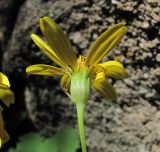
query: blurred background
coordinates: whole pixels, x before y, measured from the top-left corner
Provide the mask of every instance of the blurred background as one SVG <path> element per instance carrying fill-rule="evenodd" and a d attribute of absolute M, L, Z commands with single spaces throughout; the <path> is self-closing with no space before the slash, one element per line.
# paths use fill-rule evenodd
<path fill-rule="evenodd" d="M 59 78 L 29 75 L 24 72 L 27 66 L 34 64 L 55 64 L 45 56 L 33 42 L 30 37 L 31 32 L 42 36 L 39 26 L 39 19 L 44 16 L 49 16 L 54 19 L 68 36 L 77 54 L 86 54 L 90 46 L 101 33 L 113 25 L 124 20 L 128 29 L 128 33 L 122 40 L 104 60 L 111 60 L 115 59 L 122 62 L 129 74 L 129 78 L 122 80 L 111 80 L 118 94 L 118 100 L 115 102 L 109 102 L 102 98 L 97 93 L 93 92 L 87 105 L 85 119 L 88 152 L 160 152 L 160 4 L 159 0 L 65 0 L 0 0 L 0 71 L 8 76 L 12 86 L 11 88 L 15 94 L 15 104 L 8 108 L 5 107 L 3 112 L 6 128 L 11 137 L 10 141 L 5 145 L 1 151 L 8 152 L 9 148 L 15 148 L 21 136 L 34 132 L 38 133 L 44 137 L 51 137 L 66 125 L 73 126 L 77 132 L 76 108 L 59 87 Z"/>

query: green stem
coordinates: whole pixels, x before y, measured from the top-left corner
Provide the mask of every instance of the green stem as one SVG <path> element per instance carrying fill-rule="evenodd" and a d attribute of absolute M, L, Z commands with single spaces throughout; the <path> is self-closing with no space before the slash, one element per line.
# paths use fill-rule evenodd
<path fill-rule="evenodd" d="M 84 114 L 85 104 L 76 103 L 78 104 L 76 104 L 77 110 L 78 124 L 79 128 L 80 140 L 81 142 L 82 152 L 87 152 L 86 147 L 85 133 L 84 122 Z"/>

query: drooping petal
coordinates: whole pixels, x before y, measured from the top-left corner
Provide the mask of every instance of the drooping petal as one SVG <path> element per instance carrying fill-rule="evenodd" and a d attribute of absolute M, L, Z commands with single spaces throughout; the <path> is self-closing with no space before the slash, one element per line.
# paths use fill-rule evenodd
<path fill-rule="evenodd" d="M 127 31 L 127 27 L 126 29 L 125 24 L 126 23 L 122 22 L 120 23 L 116 25 L 115 25 L 100 35 L 97 39 L 93 44 L 90 49 L 88 55 L 87 53 L 86 62 L 85 64 L 91 66 L 95 64 L 96 64 L 101 61 L 103 57 L 109 53 L 112 49 L 121 39 L 125 34 Z"/>
<path fill-rule="evenodd" d="M 71 80 L 70 76 L 68 74 L 64 74 L 61 79 L 61 84 L 60 82 L 61 87 L 64 91 L 69 93 L 70 90 Z"/>
<path fill-rule="evenodd" d="M 14 98 L 14 93 L 9 89 L 1 89 L 0 87 L 0 98 L 5 105 L 9 107 L 11 103 L 12 104 L 13 104 L 15 99 Z"/>
<path fill-rule="evenodd" d="M 59 75 L 63 75 L 64 74 L 64 70 L 62 68 L 58 68 L 53 66 L 42 64 L 35 64 L 37 65 L 32 65 L 27 68 L 26 71 L 26 72 L 30 74 L 41 75 L 52 76 Z"/>
<path fill-rule="evenodd" d="M 108 77 L 118 78 L 119 79 L 123 79 L 128 77 L 128 75 L 123 66 L 120 62 L 116 61 L 107 61 L 109 62 L 105 62 L 101 64 L 99 64 L 104 70 L 105 71 L 105 75 Z"/>
<path fill-rule="evenodd" d="M 111 84 L 106 80 L 104 81 L 96 81 L 92 83 L 92 88 L 96 90 L 96 91 L 100 93 L 100 95 L 101 95 L 107 99 L 112 100 L 116 100 L 117 99 L 117 95 L 115 90 Z"/>
<path fill-rule="evenodd" d="M 55 52 L 59 59 L 69 66 L 73 68 L 74 70 L 77 66 L 77 63 L 76 56 L 70 43 L 68 39 L 61 29 L 51 18 L 47 17 L 43 17 L 40 21 L 40 27 L 42 31 L 43 34 L 47 40 L 48 43 Z"/>
<path fill-rule="evenodd" d="M 2 107 L 0 107 L 0 149 L 1 147 L 1 146 L 9 140 L 9 136 L 5 129 L 4 128 L 4 123 L 2 115 L 1 111 L 2 113 Z"/>
<path fill-rule="evenodd" d="M 106 78 L 104 69 L 99 65 L 95 65 L 91 72 L 93 73 L 91 73 L 92 77 L 92 80 L 95 81 L 104 81 L 105 79 Z"/>
<path fill-rule="evenodd" d="M 103 81 L 105 78 L 105 73 L 103 71 L 99 71 L 101 72 L 98 72 L 96 76 L 95 81 Z"/>
<path fill-rule="evenodd" d="M 10 83 L 8 79 L 4 74 L 0 72 L 0 88 L 9 88 L 10 87 Z"/>
<path fill-rule="evenodd" d="M 34 34 L 32 34 L 31 37 L 32 39 L 35 43 L 42 51 L 45 55 L 46 55 L 53 61 L 57 64 L 60 65 L 60 66 L 65 68 L 66 67 L 68 66 L 64 64 L 63 61 L 60 60 L 56 54 L 53 49 L 51 49 L 49 45 L 45 42 L 38 36 Z"/>

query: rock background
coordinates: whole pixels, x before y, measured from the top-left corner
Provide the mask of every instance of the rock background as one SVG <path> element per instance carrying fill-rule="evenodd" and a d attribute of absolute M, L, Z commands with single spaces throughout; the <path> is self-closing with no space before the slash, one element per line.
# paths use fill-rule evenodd
<path fill-rule="evenodd" d="M 44 135 L 49 136 L 56 132 L 59 128 L 67 124 L 77 127 L 76 113 L 74 105 L 73 105 L 59 87 L 58 78 L 54 78 L 28 75 L 24 72 L 26 67 L 33 64 L 41 63 L 54 64 L 48 58 L 44 56 L 34 44 L 30 37 L 30 33 L 36 33 L 42 35 L 39 28 L 39 19 L 43 16 L 50 16 L 58 23 L 67 34 L 73 46 L 78 53 L 85 54 L 94 40 L 105 30 L 112 25 L 121 21 L 125 21 L 128 28 L 128 32 L 119 45 L 104 60 L 119 59 L 124 65 L 130 75 L 129 79 L 113 81 L 119 97 L 115 103 L 108 102 L 104 99 L 100 97 L 97 93 L 93 92 L 86 108 L 86 115 L 85 117 L 86 123 L 87 143 L 89 152 L 160 152 L 160 84 L 160 6 L 159 0 L 124 0 L 120 1 L 116 0 L 107 1 L 103 0 L 84 0 L 80 1 L 76 0 L 27 0 L 23 1 L 19 0 L 7 0 L 7 4 L 2 0 L 0 10 L 0 29 L 0 41 L 2 53 L 1 57 L 2 71 L 8 75 L 11 81 L 13 90 L 16 94 L 16 101 L 15 108 L 22 110 L 19 107 L 26 109 L 30 119 L 35 128 Z"/>

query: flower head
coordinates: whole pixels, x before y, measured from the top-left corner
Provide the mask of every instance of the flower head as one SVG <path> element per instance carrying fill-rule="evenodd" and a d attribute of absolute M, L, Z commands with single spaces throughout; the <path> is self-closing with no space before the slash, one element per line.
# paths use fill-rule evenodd
<path fill-rule="evenodd" d="M 46 55 L 54 62 L 59 66 L 57 67 L 49 65 L 40 64 L 29 66 L 26 70 L 27 73 L 40 75 L 57 76 L 62 76 L 61 81 L 61 86 L 64 91 L 71 97 L 73 102 L 82 102 L 88 99 L 90 91 L 90 88 L 92 88 L 98 92 L 107 99 L 116 100 L 117 96 L 115 90 L 111 84 L 107 80 L 108 77 L 111 77 L 121 79 L 126 78 L 127 74 L 123 66 L 120 62 L 116 61 L 108 61 L 103 63 L 99 63 L 112 49 L 121 39 L 127 31 L 127 29 L 124 22 L 122 22 L 113 26 L 100 35 L 97 39 L 92 45 L 88 53 L 85 57 L 81 55 L 77 59 L 75 53 L 72 48 L 70 43 L 66 36 L 61 29 L 51 18 L 47 17 L 43 17 L 40 21 L 40 27 L 43 34 L 47 41 L 43 41 L 38 35 L 32 34 L 31 37 L 35 43 L 42 51 Z"/>
<path fill-rule="evenodd" d="M 14 103 L 14 93 L 8 88 L 10 88 L 10 84 L 8 79 L 4 74 L 0 72 L 0 98 L 4 104 L 8 107 L 11 106 L 9 105 Z M 3 108 L 0 105 L 0 148 L 2 144 L 7 142 L 9 140 L 9 136 L 5 129 L 4 128 L 4 123 L 2 115 Z"/>
<path fill-rule="evenodd" d="M 112 49 L 121 39 L 127 31 L 126 27 L 124 22 L 115 25 L 108 30 L 101 34 L 97 39 L 92 45 L 88 53 L 85 57 L 81 55 L 77 59 L 72 47 L 69 41 L 66 36 L 61 29 L 51 18 L 47 17 L 43 17 L 40 21 L 40 27 L 43 34 L 46 39 L 46 42 L 44 41 L 38 36 L 34 34 L 31 35 L 32 39 L 41 50 L 46 55 L 54 62 L 60 67 L 48 65 L 40 64 L 29 66 L 26 70 L 27 73 L 40 75 L 57 76 L 57 75 L 61 76 L 61 87 L 76 105 L 77 109 L 78 123 L 79 129 L 82 148 L 82 152 L 86 152 L 87 151 L 86 147 L 84 125 L 84 111 L 85 105 L 88 100 L 90 92 L 90 88 L 94 89 L 107 99 L 116 100 L 117 96 L 115 90 L 111 84 L 107 81 L 107 77 L 119 78 L 122 79 L 127 77 L 127 74 L 122 64 L 116 61 L 110 61 L 102 63 L 99 63 L 105 55 L 107 55 Z"/>

